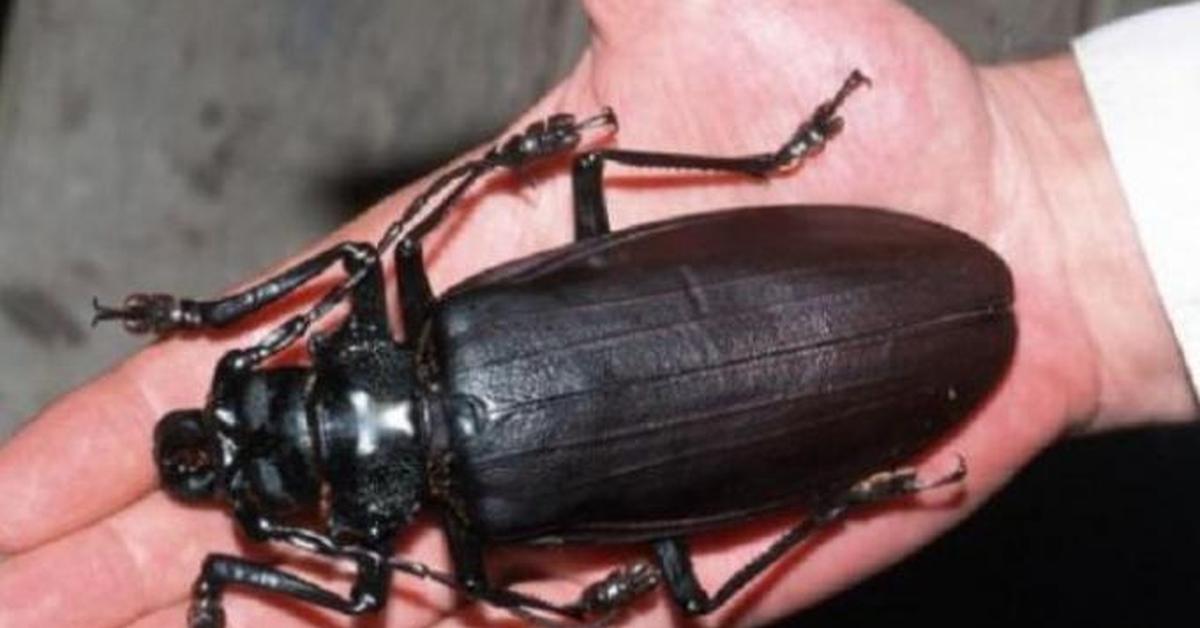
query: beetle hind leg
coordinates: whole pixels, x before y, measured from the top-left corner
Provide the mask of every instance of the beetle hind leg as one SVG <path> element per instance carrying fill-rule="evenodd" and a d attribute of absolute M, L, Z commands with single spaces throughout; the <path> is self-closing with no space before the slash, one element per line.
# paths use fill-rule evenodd
<path fill-rule="evenodd" d="M 812 536 L 814 532 L 845 517 L 853 508 L 874 504 L 963 481 L 966 475 L 965 459 L 958 455 L 958 463 L 955 469 L 941 476 L 926 480 L 920 479 L 913 468 L 903 468 L 877 473 L 859 482 L 779 537 L 763 552 L 739 569 L 711 595 L 701 586 L 693 567 L 690 550 L 683 538 L 669 538 L 654 542 L 654 549 L 658 558 L 662 575 L 678 605 L 688 614 L 697 615 L 707 614 L 721 607 L 756 577 L 798 545 Z"/>
<path fill-rule="evenodd" d="M 874 474 L 854 485 L 841 499 L 843 509 L 856 505 L 874 503 L 917 493 L 961 482 L 965 478 L 967 471 L 965 458 L 958 454 L 956 467 L 943 475 L 928 479 L 921 479 L 914 468 L 906 467 Z"/>

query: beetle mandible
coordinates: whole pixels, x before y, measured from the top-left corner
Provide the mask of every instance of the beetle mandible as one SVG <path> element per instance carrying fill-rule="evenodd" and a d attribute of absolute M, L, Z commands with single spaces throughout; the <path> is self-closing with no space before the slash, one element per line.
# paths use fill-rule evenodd
<path fill-rule="evenodd" d="M 353 615 L 381 609 L 395 571 L 431 579 L 534 621 L 554 614 L 577 620 L 606 619 L 661 582 L 685 612 L 702 615 L 721 606 L 786 552 L 849 509 L 959 480 L 966 467 L 930 481 L 899 465 L 964 419 L 1004 374 L 1016 336 L 1010 271 L 997 255 L 962 232 L 881 209 L 802 205 L 731 209 L 610 231 L 601 176 L 605 164 L 727 172 L 766 177 L 812 157 L 843 129 L 839 106 L 868 79 L 856 70 L 777 150 L 740 158 L 609 149 L 586 152 L 573 160 L 575 242 L 486 270 L 435 297 L 424 271 L 421 243 L 469 187 L 487 173 L 574 151 L 586 129 L 617 126 L 611 109 L 587 120 L 556 114 L 438 177 L 373 244 L 344 241 L 232 296 L 207 301 L 134 293 L 118 308 L 96 305 L 96 320 L 119 319 L 130 332 L 165 332 L 226 326 L 271 304 L 340 262 L 347 276 L 320 300 L 249 347 L 229 351 L 218 363 L 206 407 L 168 412 L 154 430 L 154 456 L 163 487 L 180 500 L 224 499 L 251 540 L 279 542 L 356 564 L 355 584 L 344 597 L 281 569 L 234 556 L 210 554 L 196 583 L 189 621 L 194 628 L 223 626 L 222 593 L 230 585 L 262 589 Z M 617 568 L 568 602 L 548 601 L 491 582 L 483 554 L 491 543 L 648 542 L 655 559 Z M 689 534 L 797 505 L 809 514 L 711 594 L 698 582 L 685 539 Z M 424 505 L 437 510 L 455 568 L 451 575 L 392 554 L 392 542 Z M 397 342 L 387 312 L 381 254 L 395 254 L 405 341 Z M 273 365 L 270 358 L 307 336 L 311 367 Z M 346 300 L 350 314 L 330 335 L 308 334 L 315 321 Z"/>

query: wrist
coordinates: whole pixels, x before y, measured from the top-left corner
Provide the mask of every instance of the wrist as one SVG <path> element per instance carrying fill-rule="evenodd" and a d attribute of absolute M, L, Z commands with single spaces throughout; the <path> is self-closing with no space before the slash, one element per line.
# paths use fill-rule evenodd
<path fill-rule="evenodd" d="M 1097 430 L 1155 421 L 1168 422 L 1195 418 L 1195 400 L 1178 346 L 1161 301 L 1075 59 L 1067 54 L 1055 58 L 994 68 L 983 73 L 1003 121 L 1015 131 L 1025 174 L 1043 202 L 1048 224 L 1057 230 L 1058 256 L 1062 264 L 1065 290 L 1076 306 L 1080 332 L 1085 335 L 1092 353 L 1085 362 L 1094 370 L 1094 398 L 1083 403 L 1091 412 L 1073 419 Z"/>

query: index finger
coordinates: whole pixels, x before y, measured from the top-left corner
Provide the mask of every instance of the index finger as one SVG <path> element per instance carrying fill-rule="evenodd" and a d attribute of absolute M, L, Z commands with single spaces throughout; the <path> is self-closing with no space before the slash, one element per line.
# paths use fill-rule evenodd
<path fill-rule="evenodd" d="M 168 408 L 199 404 L 219 348 L 212 343 L 171 341 L 149 347 L 106 374 L 52 403 L 0 450 L 0 491 L 9 507 L 0 511 L 0 552 L 19 552 L 102 518 L 147 492 L 155 483 L 150 448 L 152 426 Z"/>

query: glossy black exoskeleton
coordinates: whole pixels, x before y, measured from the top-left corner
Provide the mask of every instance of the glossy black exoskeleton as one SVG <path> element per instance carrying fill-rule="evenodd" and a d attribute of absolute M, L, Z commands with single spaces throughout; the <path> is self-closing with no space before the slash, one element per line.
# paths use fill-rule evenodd
<path fill-rule="evenodd" d="M 866 78 L 856 72 L 776 152 L 729 158 L 605 149 L 578 156 L 574 168 L 576 242 L 482 272 L 435 298 L 422 265 L 421 242 L 471 184 L 489 171 L 571 151 L 585 128 L 616 125 L 611 111 L 581 122 L 558 114 L 438 177 L 375 244 L 344 242 L 234 296 L 208 301 L 138 294 L 117 309 L 98 306 L 97 319 L 120 319 L 133 332 L 226 326 L 278 300 L 340 261 L 348 277 L 308 311 L 292 318 L 254 346 L 229 352 L 218 364 L 206 408 L 168 413 L 155 429 L 155 458 L 165 489 L 185 500 L 224 498 L 251 539 L 284 543 L 357 564 L 356 583 L 343 597 L 278 568 L 227 555 L 209 555 L 195 588 L 191 625 L 222 625 L 221 593 L 230 585 L 259 588 L 353 614 L 379 609 L 395 570 L 432 579 L 533 620 L 549 612 L 581 619 L 607 616 L 664 580 L 675 600 L 690 614 L 713 611 L 818 526 L 836 519 L 849 508 L 957 480 L 965 470 L 928 483 L 898 465 L 966 417 L 1003 375 L 1015 344 L 1011 278 L 1005 264 L 984 245 L 952 229 L 885 210 L 826 206 L 743 207 L 610 232 L 601 183 L 603 163 L 768 175 L 816 153 L 843 127 L 837 108 Z M 638 542 L 652 543 L 656 559 L 619 568 L 568 603 L 546 601 L 490 582 L 484 567 L 484 547 L 495 543 Z M 788 506 L 804 507 L 807 517 L 710 595 L 696 580 L 684 536 Z M 425 505 L 438 510 L 456 569 L 449 575 L 391 554 L 393 539 Z M 309 337 L 310 367 L 266 366 L 265 362 L 307 334 L 316 320 L 347 299 L 351 312 L 331 335 Z M 387 312 L 380 254 L 393 247 L 398 269 L 405 341 L 397 343 Z"/>

